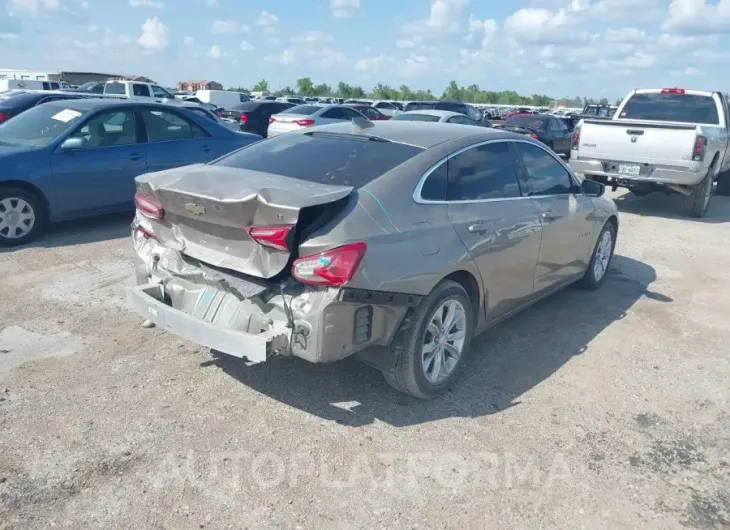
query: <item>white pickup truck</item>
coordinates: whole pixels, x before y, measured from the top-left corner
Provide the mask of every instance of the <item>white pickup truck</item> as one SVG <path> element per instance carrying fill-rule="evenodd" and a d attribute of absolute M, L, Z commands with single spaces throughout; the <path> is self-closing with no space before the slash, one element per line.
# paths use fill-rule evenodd
<path fill-rule="evenodd" d="M 123 97 L 131 99 L 149 99 L 149 100 L 163 103 L 176 102 L 175 98 L 170 92 L 156 84 L 136 81 L 115 80 L 111 81 L 107 81 L 104 86 L 103 91 L 103 96 L 110 96 Z"/>
<path fill-rule="evenodd" d="M 625 187 L 637 195 L 644 195 L 654 191 L 678 192 L 686 197 L 688 213 L 694 217 L 705 217 L 713 191 L 713 182 L 717 179 L 717 194 L 730 195 L 730 157 L 727 152 L 730 139 L 730 108 L 727 94 L 717 92 L 666 88 L 633 90 L 623 101 L 611 120 L 582 119 L 574 130 L 569 166 L 577 173 L 589 179 L 599 181 L 613 188 Z"/>

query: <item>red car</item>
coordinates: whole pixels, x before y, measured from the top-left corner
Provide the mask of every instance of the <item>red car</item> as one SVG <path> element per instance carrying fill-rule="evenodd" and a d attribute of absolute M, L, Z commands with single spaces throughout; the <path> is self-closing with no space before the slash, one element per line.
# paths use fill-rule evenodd
<path fill-rule="evenodd" d="M 379 111 L 379 110 L 368 105 L 352 104 L 354 105 L 346 105 L 351 108 L 352 108 L 365 115 L 368 119 L 372 121 L 383 120 L 389 120 L 390 116 L 387 115 Z"/>

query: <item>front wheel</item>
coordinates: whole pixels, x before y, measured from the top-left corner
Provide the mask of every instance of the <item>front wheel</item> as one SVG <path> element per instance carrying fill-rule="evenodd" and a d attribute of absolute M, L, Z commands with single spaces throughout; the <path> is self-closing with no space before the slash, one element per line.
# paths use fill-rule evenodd
<path fill-rule="evenodd" d="M 397 357 L 393 372 L 384 372 L 385 380 L 397 390 L 420 399 L 430 399 L 443 392 L 456 378 L 472 337 L 474 320 L 471 301 L 463 287 L 456 282 L 445 280 L 438 284 L 426 298 L 410 319 L 411 325 L 406 329 L 400 332 L 393 345 Z"/>
<path fill-rule="evenodd" d="M 18 246 L 27 243 L 36 237 L 42 230 L 45 220 L 44 210 L 41 203 L 35 195 L 24 190 L 12 188 L 0 189 L 0 247 Z"/>
<path fill-rule="evenodd" d="M 598 238 L 590 261 L 587 269 L 584 275 L 578 283 L 579 287 L 589 290 L 594 290 L 599 288 L 605 280 L 615 247 L 616 235 L 616 230 L 614 226 L 611 222 L 607 222 L 601 231 Z"/>

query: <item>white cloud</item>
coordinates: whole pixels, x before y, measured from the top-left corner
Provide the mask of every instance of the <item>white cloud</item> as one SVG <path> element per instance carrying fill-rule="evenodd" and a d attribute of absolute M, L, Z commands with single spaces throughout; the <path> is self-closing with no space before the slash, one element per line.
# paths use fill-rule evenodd
<path fill-rule="evenodd" d="M 669 9 L 669 16 L 661 26 L 664 31 L 675 31 L 683 33 L 730 33 L 730 0 L 721 0 L 710 5 L 704 0 L 672 0 Z"/>
<path fill-rule="evenodd" d="M 268 62 L 284 65 L 292 64 L 296 59 L 295 55 L 293 50 L 287 49 L 280 54 L 275 56 L 268 56 L 264 59 Z"/>
<path fill-rule="evenodd" d="M 222 49 L 219 45 L 212 45 L 206 53 L 206 56 L 213 59 L 218 59 L 224 56 L 224 53 Z"/>
<path fill-rule="evenodd" d="M 334 16 L 338 18 L 348 18 L 354 16 L 360 7 L 360 0 L 330 0 L 330 7 Z"/>
<path fill-rule="evenodd" d="M 468 0 L 432 0 L 428 18 L 404 23 L 401 27 L 402 36 L 398 42 L 400 48 L 417 48 L 426 42 L 458 35 L 468 23 L 469 16 L 467 12 Z"/>
<path fill-rule="evenodd" d="M 619 28 L 615 29 L 611 28 L 607 29 L 604 37 L 607 42 L 624 43 L 641 43 L 651 40 L 649 36 L 643 31 L 635 28 L 627 27 L 625 28 Z"/>
<path fill-rule="evenodd" d="M 215 34 L 225 35 L 226 34 L 240 34 L 249 32 L 249 28 L 246 24 L 240 23 L 231 19 L 225 20 L 215 20 L 212 24 L 212 32 Z"/>
<path fill-rule="evenodd" d="M 240 49 L 245 52 L 251 51 L 255 49 L 253 45 L 247 41 L 246 40 L 242 40 L 240 44 Z"/>
<path fill-rule="evenodd" d="M 146 7 L 156 9 L 163 9 L 165 5 L 163 2 L 152 0 L 129 0 L 129 5 L 132 7 Z"/>
<path fill-rule="evenodd" d="M 332 43 L 334 41 L 333 37 L 320 31 L 305 31 L 294 36 L 290 41 L 294 44 L 310 46 L 318 46 Z"/>
<path fill-rule="evenodd" d="M 160 52 L 167 48 L 168 42 L 168 28 L 156 17 L 145 19 L 147 20 L 141 25 L 142 33 L 138 40 L 140 46 L 147 51 L 152 52 Z"/>
<path fill-rule="evenodd" d="M 567 10 L 561 9 L 555 12 L 540 8 L 524 8 L 517 11 L 505 19 L 504 28 L 506 33 L 520 40 L 535 41 L 562 39 L 568 36 L 566 30 L 578 20 Z"/>
<path fill-rule="evenodd" d="M 260 14 L 256 20 L 256 25 L 260 26 L 264 34 L 270 36 L 277 34 L 279 20 L 278 16 L 265 10 L 263 10 Z"/>
<path fill-rule="evenodd" d="M 393 57 L 383 54 L 374 57 L 361 59 L 355 62 L 354 69 L 361 72 L 380 73 L 385 67 L 391 67 L 395 61 Z"/>
<path fill-rule="evenodd" d="M 89 5 L 85 2 L 80 2 L 78 0 L 39 0 L 7 0 L 7 12 L 10 17 L 20 17 L 35 18 L 51 16 L 64 16 L 70 19 L 81 19 L 87 16 L 86 10 Z"/>
<path fill-rule="evenodd" d="M 326 70 L 345 61 L 345 57 L 343 53 L 335 49 L 331 46 L 334 40 L 331 36 L 320 31 L 306 31 L 296 35 L 290 39 L 290 47 L 286 49 L 279 55 L 266 57 L 266 61 L 286 65 L 296 62 L 308 62 L 314 68 L 322 70 Z"/>

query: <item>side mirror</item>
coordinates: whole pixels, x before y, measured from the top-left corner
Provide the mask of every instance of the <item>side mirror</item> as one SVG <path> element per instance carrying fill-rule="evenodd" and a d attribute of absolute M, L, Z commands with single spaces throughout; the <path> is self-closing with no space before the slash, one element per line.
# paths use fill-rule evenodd
<path fill-rule="evenodd" d="M 581 190 L 584 195 L 594 197 L 599 197 L 603 195 L 605 191 L 605 185 L 599 182 L 587 179 L 584 179 L 581 185 Z"/>
<path fill-rule="evenodd" d="M 68 152 L 77 150 L 85 148 L 85 141 L 83 138 L 73 137 L 71 138 L 67 138 L 60 146 L 61 150 Z"/>

